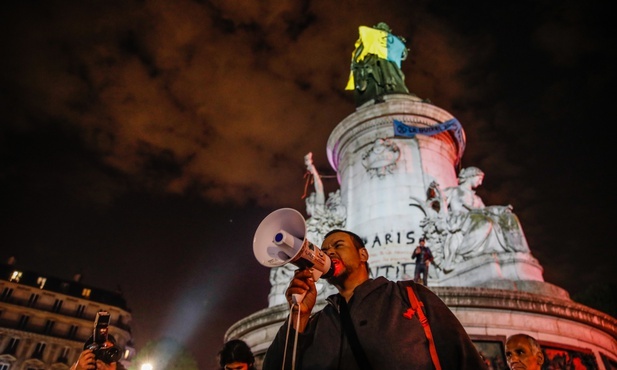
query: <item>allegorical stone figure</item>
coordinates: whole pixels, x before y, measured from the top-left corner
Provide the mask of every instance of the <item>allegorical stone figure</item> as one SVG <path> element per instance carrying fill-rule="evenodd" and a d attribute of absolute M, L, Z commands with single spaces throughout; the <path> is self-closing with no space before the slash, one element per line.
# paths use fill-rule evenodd
<path fill-rule="evenodd" d="M 481 198 L 476 194 L 475 189 L 482 184 L 484 173 L 476 167 L 469 167 L 461 170 L 458 178 L 459 186 L 449 187 L 444 190 L 447 207 L 447 221 L 448 233 L 443 247 L 444 257 L 443 268 L 447 269 L 457 262 L 486 253 L 521 252 L 528 253 L 529 249 L 518 218 L 512 211 L 512 206 L 485 206 Z"/>
<path fill-rule="evenodd" d="M 346 90 L 354 90 L 356 105 L 360 106 L 371 99 L 378 98 L 386 94 L 399 93 L 410 94 L 404 82 L 404 75 L 401 69 L 401 61 L 406 59 L 408 51 L 405 45 L 405 38 L 393 35 L 391 28 L 385 23 L 381 22 L 372 27 L 359 26 L 359 38 L 356 42 L 351 62 L 351 71 Z"/>
<path fill-rule="evenodd" d="M 346 209 L 342 203 L 340 193 L 340 189 L 334 192 L 329 193 L 327 201 L 325 198 L 324 186 L 320 176 L 312 161 L 312 153 L 308 153 L 304 158 L 307 169 L 307 175 L 311 177 L 316 192 L 312 192 L 305 198 L 306 206 L 306 212 L 309 217 L 306 222 L 307 226 L 307 238 L 314 244 L 319 245 L 327 231 L 336 228 L 344 227 L 346 222 Z"/>

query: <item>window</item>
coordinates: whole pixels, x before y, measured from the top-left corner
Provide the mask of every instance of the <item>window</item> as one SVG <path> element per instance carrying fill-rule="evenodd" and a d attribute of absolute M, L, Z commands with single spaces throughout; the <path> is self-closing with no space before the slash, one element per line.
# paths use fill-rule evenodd
<path fill-rule="evenodd" d="M 596 358 L 591 350 L 564 345 L 539 342 L 540 345 L 545 358 L 544 365 L 548 365 L 547 369 L 556 369 L 560 368 L 567 369 L 579 368 L 583 369 L 598 369 Z M 579 367 L 581 364 L 584 366 Z"/>
<path fill-rule="evenodd" d="M 89 298 L 91 293 L 91 289 L 85 288 L 82 291 L 82 296 L 85 298 Z"/>
<path fill-rule="evenodd" d="M 51 334 L 55 323 L 53 320 L 47 320 L 44 330 L 44 334 Z"/>
<path fill-rule="evenodd" d="M 52 311 L 57 313 L 60 312 L 61 306 L 62 308 L 63 301 L 59 299 L 56 299 L 54 304 L 52 308 Z"/>
<path fill-rule="evenodd" d="M 74 339 L 76 335 L 78 328 L 78 326 L 76 325 L 71 325 L 71 326 L 68 333 L 68 339 Z"/>
<path fill-rule="evenodd" d="M 6 287 L 7 288 L 4 288 L 1 296 L 0 297 L 1 300 L 4 301 L 8 301 L 11 296 L 12 296 L 13 290 L 14 289 L 10 288 Z"/>
<path fill-rule="evenodd" d="M 22 315 L 20 318 L 18 325 L 18 328 L 21 329 L 25 329 L 29 321 L 29 319 L 30 317 L 26 315 Z"/>
<path fill-rule="evenodd" d="M 19 271 L 15 270 L 11 275 L 10 280 L 12 282 L 19 282 L 23 274 L 21 271 Z"/>
<path fill-rule="evenodd" d="M 58 362 L 66 364 L 68 363 L 68 359 L 70 352 L 70 347 L 64 347 L 60 354 L 59 355 L 57 361 Z"/>
<path fill-rule="evenodd" d="M 489 368 L 499 369 L 506 368 L 504 365 L 506 361 L 504 345 L 502 337 L 496 336 L 492 337 L 490 336 L 473 338 L 473 343 L 476 348 L 484 360 L 489 366 Z"/>
<path fill-rule="evenodd" d="M 31 357 L 42 360 L 44 351 L 46 347 L 46 343 L 40 342 L 36 344 L 36 346 L 34 351 Z"/>
<path fill-rule="evenodd" d="M 36 304 L 39 298 L 39 295 L 37 294 L 31 294 L 27 305 L 29 306 L 27 307 L 34 307 Z"/>
<path fill-rule="evenodd" d="M 37 283 L 40 289 L 43 289 L 46 283 L 46 278 L 44 277 L 38 277 L 37 279 Z"/>
<path fill-rule="evenodd" d="M 4 363 L 0 363 L 0 370 L 9 370 L 10 366 L 9 364 Z"/>
<path fill-rule="evenodd" d="M 82 317 L 85 309 L 85 305 L 79 304 L 76 311 L 76 317 Z"/>
<path fill-rule="evenodd" d="M 16 338 L 11 338 L 8 344 L 3 353 L 6 354 L 15 355 L 16 353 L 17 348 L 20 342 L 20 339 Z"/>
<path fill-rule="evenodd" d="M 605 354 L 604 353 L 600 353 L 601 358 L 603 363 L 604 363 L 606 369 L 608 370 L 613 369 L 617 369 L 617 361 L 612 359 Z"/>

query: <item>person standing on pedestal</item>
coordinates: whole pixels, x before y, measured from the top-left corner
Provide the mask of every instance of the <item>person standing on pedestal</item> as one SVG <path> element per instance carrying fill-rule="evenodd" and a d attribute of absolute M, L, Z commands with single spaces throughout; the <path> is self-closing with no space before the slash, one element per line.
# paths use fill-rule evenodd
<path fill-rule="evenodd" d="M 428 274 L 430 264 L 433 260 L 433 256 L 431 250 L 425 245 L 426 241 L 424 237 L 419 240 L 419 244 L 414 251 L 412 255 L 412 259 L 415 259 L 415 263 L 414 281 L 419 284 L 420 280 L 420 276 L 422 273 L 422 281 L 424 286 L 427 286 Z"/>

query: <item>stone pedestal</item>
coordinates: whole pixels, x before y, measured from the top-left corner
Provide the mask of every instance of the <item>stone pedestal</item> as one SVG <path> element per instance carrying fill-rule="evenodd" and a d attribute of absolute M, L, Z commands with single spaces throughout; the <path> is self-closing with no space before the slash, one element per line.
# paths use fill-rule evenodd
<path fill-rule="evenodd" d="M 455 119 L 449 113 L 412 95 L 386 95 L 381 103 L 367 102 L 334 128 L 327 144 L 328 159 L 338 175 L 342 206 L 346 211 L 345 228 L 356 233 L 365 240 L 373 276 L 384 276 L 391 280 L 404 280 L 413 278 L 412 251 L 425 231 L 421 225 L 430 212 L 422 205 L 430 195 L 430 187 L 435 183 L 444 188 L 458 185 L 457 168 L 465 146 L 465 136 L 463 131 L 439 130 L 444 123 Z M 477 344 L 488 341 L 502 347 L 508 335 L 521 332 L 532 335 L 543 344 L 550 344 L 556 348 L 568 348 L 592 356 L 600 369 L 605 369 L 602 355 L 617 363 L 617 319 L 572 301 L 566 291 L 542 280 L 542 267 L 532 254 L 515 215 L 508 213 L 499 227 L 504 227 L 504 237 L 491 239 L 495 243 L 506 243 L 502 253 L 496 245 L 484 244 L 480 253 L 469 253 L 457 260 L 453 269 L 432 267 L 428 285 L 452 310 Z M 238 321 L 227 331 L 225 339 L 243 338 L 253 348 L 259 369 L 264 354 L 288 314 L 284 292 L 288 284 L 293 266 L 287 265 L 271 276 L 272 288 L 269 298 L 269 307 Z M 408 137 L 395 136 L 394 120 L 425 134 Z M 324 306 L 326 295 L 336 293 L 330 286 L 320 288 L 316 310 Z M 509 207 L 495 206 L 489 212 L 509 212 Z"/>
<path fill-rule="evenodd" d="M 455 118 L 447 112 L 412 95 L 386 95 L 382 103 L 366 103 L 342 121 L 333 131 L 327 143 L 327 152 L 330 163 L 338 175 L 342 200 L 347 210 L 346 229 L 355 232 L 365 240 L 370 257 L 370 264 L 374 276 L 384 276 L 392 280 L 403 279 L 413 274 L 412 251 L 422 233 L 420 222 L 425 216 L 424 210 L 413 205 L 414 199 L 425 200 L 427 188 L 434 181 L 445 187 L 457 185 L 456 167 L 463 142 L 458 142 L 450 130 L 429 136 L 397 137 L 394 130 L 394 119 L 411 127 L 430 128 Z"/>
<path fill-rule="evenodd" d="M 534 281 L 529 285 L 536 285 L 534 290 L 551 295 L 537 294 L 517 290 L 517 285 L 504 286 L 508 289 L 457 287 L 437 287 L 431 288 L 450 308 L 461 322 L 472 339 L 482 341 L 488 338 L 494 341 L 503 342 L 507 336 L 522 332 L 532 335 L 543 343 L 552 343 L 561 346 L 589 351 L 595 356 L 599 369 L 605 369 L 601 355 L 617 358 L 617 319 L 570 300 L 565 292 L 559 288 L 546 283 Z M 260 364 L 267 348 L 288 315 L 288 308 L 286 303 L 259 311 L 235 323 L 226 333 L 226 338 L 242 338 L 251 346 Z M 324 301 L 317 303 L 316 309 L 323 307 Z M 530 289 L 523 281 L 519 286 Z"/>

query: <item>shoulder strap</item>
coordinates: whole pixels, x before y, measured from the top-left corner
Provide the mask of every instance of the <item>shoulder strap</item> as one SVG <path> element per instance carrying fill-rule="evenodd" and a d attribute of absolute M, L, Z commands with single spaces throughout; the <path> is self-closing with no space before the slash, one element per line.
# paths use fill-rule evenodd
<path fill-rule="evenodd" d="M 427 338 L 429 342 L 429 348 L 432 360 L 436 370 L 441 370 L 441 366 L 439 360 L 431 329 L 427 319 L 424 313 L 424 307 L 423 302 L 419 301 L 412 287 L 407 285 L 407 291 L 412 310 L 418 313 L 418 317 L 424 329 Z"/>
<path fill-rule="evenodd" d="M 344 329 L 353 353 L 357 363 L 360 369 L 365 370 L 373 370 L 360 343 L 358 338 L 350 316 L 348 307 L 344 298 L 343 298 L 339 304 L 340 308 L 340 313 L 342 326 Z"/>

